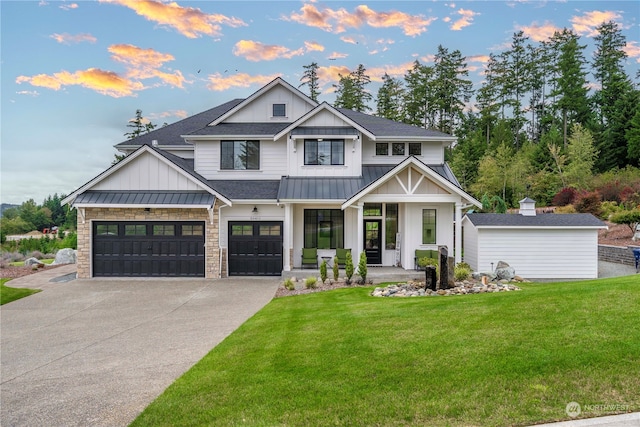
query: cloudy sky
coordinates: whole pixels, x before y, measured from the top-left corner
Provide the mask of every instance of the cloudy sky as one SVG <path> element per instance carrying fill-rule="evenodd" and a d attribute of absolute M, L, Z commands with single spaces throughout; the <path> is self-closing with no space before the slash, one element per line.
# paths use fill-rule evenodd
<path fill-rule="evenodd" d="M 507 47 L 514 32 L 521 30 L 534 42 L 548 38 L 556 30 L 569 27 L 582 36 L 581 42 L 588 45 L 587 58 L 592 58 L 594 28 L 603 21 L 616 20 L 627 39 L 628 71 L 633 76 L 640 67 L 640 2 L 636 1 L 407 1 L 335 2 L 313 1 L 178 1 L 144 0 L 54 1 L 0 1 L 1 31 L 1 203 L 20 203 L 32 197 L 40 204 L 48 194 L 68 194 L 109 166 L 116 152 L 112 146 L 125 139 L 126 125 L 138 109 L 155 124 L 170 123 L 235 98 L 245 98 L 278 75 L 297 87 L 304 65 L 317 61 L 323 92 L 319 100 L 333 102 L 332 84 L 362 63 L 375 83 L 370 86 L 374 95 L 384 72 L 400 78 L 416 59 L 428 64 L 439 44 L 466 55 L 476 89 L 482 82 L 482 67 L 491 52 L 499 53 Z"/>

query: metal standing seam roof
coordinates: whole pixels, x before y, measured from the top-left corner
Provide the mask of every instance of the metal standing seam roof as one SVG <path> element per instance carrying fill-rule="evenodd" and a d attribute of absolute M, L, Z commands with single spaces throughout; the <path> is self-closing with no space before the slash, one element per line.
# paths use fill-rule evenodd
<path fill-rule="evenodd" d="M 193 205 L 212 206 L 215 200 L 215 196 L 207 192 L 167 191 L 87 191 L 77 196 L 74 204 L 105 205 L 103 204 L 117 205 Z"/>
<path fill-rule="evenodd" d="M 518 214 L 473 213 L 466 215 L 470 222 L 477 227 L 520 227 L 524 228 L 547 227 L 583 227 L 606 228 L 606 224 L 591 214 L 540 214 L 533 216 L 525 216 Z"/>

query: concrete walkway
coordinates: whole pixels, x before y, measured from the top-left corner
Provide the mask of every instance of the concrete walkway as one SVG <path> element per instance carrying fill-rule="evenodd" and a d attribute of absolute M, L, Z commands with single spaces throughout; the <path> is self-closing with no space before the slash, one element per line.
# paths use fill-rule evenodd
<path fill-rule="evenodd" d="M 529 427 L 640 427 L 640 413 L 636 412 L 637 413 L 632 413 L 594 418 L 575 420 L 531 426 Z"/>
<path fill-rule="evenodd" d="M 169 385 L 239 326 L 271 300 L 279 284 L 279 278 L 254 278 L 214 280 L 194 279 L 93 280 L 49 281 L 73 272 L 76 266 L 64 266 L 10 281 L 10 286 L 44 289 L 39 293 L 0 307 L 0 366 L 0 422 L 1 426 L 126 426 Z"/>

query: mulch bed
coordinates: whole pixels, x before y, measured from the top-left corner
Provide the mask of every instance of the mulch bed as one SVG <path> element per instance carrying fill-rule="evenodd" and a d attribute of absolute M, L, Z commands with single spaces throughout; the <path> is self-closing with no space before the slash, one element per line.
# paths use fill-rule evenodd
<path fill-rule="evenodd" d="M 0 269 L 0 278 L 10 278 L 12 279 L 22 277 L 42 271 L 45 269 L 48 270 L 60 267 L 65 264 L 59 265 L 52 265 L 40 268 L 35 269 L 31 266 L 7 266 Z"/>

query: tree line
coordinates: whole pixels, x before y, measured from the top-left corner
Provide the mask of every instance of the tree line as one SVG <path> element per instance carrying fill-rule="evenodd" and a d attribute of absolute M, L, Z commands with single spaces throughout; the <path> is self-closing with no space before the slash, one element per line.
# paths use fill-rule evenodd
<path fill-rule="evenodd" d="M 56 192 L 53 196 L 49 195 L 40 206 L 32 199 L 25 201 L 20 206 L 8 208 L 4 210 L 0 219 L 0 236 L 3 244 L 7 235 L 22 234 L 35 230 L 42 231 L 46 228 L 50 229 L 56 225 L 61 230 L 76 230 L 77 210 L 70 209 L 68 205 L 62 206 L 61 201 L 67 196 L 63 195 L 59 196 Z"/>
<path fill-rule="evenodd" d="M 612 21 L 599 25 L 594 40 L 595 49 L 591 62 L 585 58 L 585 47 L 579 35 L 567 28 L 557 32 L 547 40 L 537 43 L 530 40 L 522 31 L 514 33 L 509 47 L 503 51 L 490 54 L 484 70 L 484 80 L 477 90 L 473 88 L 466 59 L 460 51 L 438 46 L 432 65 L 423 64 L 416 60 L 401 79 L 385 74 L 374 101 L 367 87 L 371 81 L 363 65 L 347 75 L 341 75 L 334 86 L 336 97 L 334 105 L 363 112 L 373 111 L 378 116 L 447 133 L 459 137 L 456 145 L 447 151 L 447 160 L 465 188 L 480 199 L 484 195 L 499 196 L 510 206 L 515 206 L 520 198 L 527 195 L 544 204 L 549 203 L 562 188 L 570 187 L 581 191 L 594 190 L 594 174 L 626 168 L 633 177 L 640 175 L 640 91 L 624 69 L 626 40 L 617 24 Z M 319 88 L 316 62 L 304 67 L 300 86 L 307 86 L 312 98 L 317 99 Z M 629 183 L 636 194 L 640 192 L 634 177 Z M 594 85 L 587 80 L 590 73 L 593 77 Z"/>

